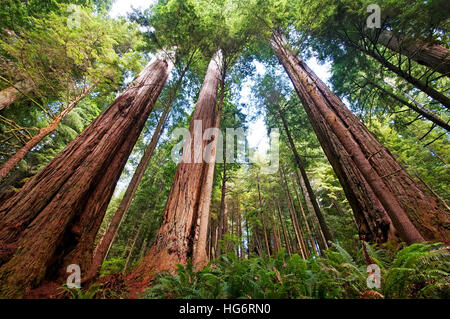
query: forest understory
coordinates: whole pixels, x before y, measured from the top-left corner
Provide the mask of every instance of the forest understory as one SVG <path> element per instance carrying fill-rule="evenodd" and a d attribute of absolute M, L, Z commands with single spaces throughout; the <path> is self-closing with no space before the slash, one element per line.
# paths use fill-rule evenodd
<path fill-rule="evenodd" d="M 365 0 L 154 0 L 147 3 L 117 0 L 5 0 L 0 9 L 0 299 L 450 299 L 450 53 L 449 46 L 450 6 L 449 1 Z"/>

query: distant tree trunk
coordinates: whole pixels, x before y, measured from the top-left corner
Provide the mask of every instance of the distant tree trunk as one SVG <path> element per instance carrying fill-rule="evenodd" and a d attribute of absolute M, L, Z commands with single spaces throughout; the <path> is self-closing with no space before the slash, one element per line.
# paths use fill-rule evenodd
<path fill-rule="evenodd" d="M 299 248 L 299 250 L 303 258 L 303 259 L 307 259 L 308 257 L 307 247 L 306 247 L 297 218 L 294 206 L 292 200 L 291 195 L 287 186 L 287 182 L 285 174 L 283 169 L 281 165 L 280 167 L 280 177 L 282 181 L 283 187 L 285 191 L 287 204 L 288 204 L 288 210 L 289 210 L 292 223 L 294 231 L 294 233 L 296 237 Z"/>
<path fill-rule="evenodd" d="M 219 214 L 218 238 L 219 242 L 218 251 L 218 255 L 222 254 L 221 253 L 220 241 L 224 239 L 224 234 L 228 234 L 228 223 L 227 208 L 226 197 L 227 187 L 226 183 L 228 178 L 226 172 L 227 172 L 226 157 L 224 155 L 223 162 L 222 184 L 221 189 L 221 198 Z M 224 139 L 224 144 L 226 143 Z"/>
<path fill-rule="evenodd" d="M 284 239 L 287 252 L 288 252 L 289 256 L 291 256 L 292 252 L 290 245 L 289 239 L 286 232 L 286 229 L 283 218 L 282 217 L 282 213 L 279 201 L 278 200 L 276 201 L 277 205 L 278 216 L 280 221 L 280 225 L 282 229 Z"/>
<path fill-rule="evenodd" d="M 302 177 L 306 187 L 307 192 L 313 207 L 315 213 L 319 221 L 320 226 L 325 237 L 327 241 L 333 241 L 332 235 L 327 225 L 324 217 L 320 209 L 318 204 L 313 190 L 310 184 L 302 159 L 298 153 L 288 127 L 287 122 L 281 108 L 280 104 L 277 104 L 278 110 L 283 123 L 284 128 L 289 141 L 290 147 L 294 155 L 294 159 L 297 167 L 300 171 Z M 295 174 L 298 174 L 297 169 Z M 301 176 L 298 176 L 299 181 Z"/>
<path fill-rule="evenodd" d="M 122 273 L 125 274 L 127 273 L 135 246 L 136 246 L 136 243 L 141 233 L 144 224 L 142 221 L 133 239 L 133 241 L 127 256 Z"/>
<path fill-rule="evenodd" d="M 374 196 L 370 193 L 368 204 L 362 202 L 363 206 L 378 205 L 376 198 L 388 214 L 393 224 L 403 240 L 409 243 L 421 241 L 425 239 L 448 242 L 450 233 L 446 226 L 449 222 L 448 214 L 435 198 L 424 192 L 420 187 L 397 162 L 389 152 L 345 106 L 307 66 L 300 58 L 294 56 L 279 37 L 274 36 L 272 44 L 277 56 L 289 75 L 294 85 L 321 144 L 342 184 L 351 204 L 355 207 L 355 197 L 360 198 L 367 194 L 367 189 L 372 189 Z M 350 185 L 363 179 L 369 185 Z M 361 186 L 365 188 L 366 194 L 361 194 Z M 344 177 L 344 173 L 352 173 Z M 356 175 L 357 170 L 362 176 Z M 343 167 L 344 161 L 347 167 Z M 352 167 L 352 171 L 347 170 Z"/>
<path fill-rule="evenodd" d="M 299 206 L 303 219 L 305 223 L 305 226 L 307 230 L 308 236 L 309 236 L 313 251 L 314 250 L 316 254 L 320 253 L 316 251 L 315 241 L 314 241 L 311 229 L 306 215 L 297 189 L 295 186 L 296 186 L 295 182 L 292 176 L 291 177 L 290 175 L 294 190 Z"/>
<path fill-rule="evenodd" d="M 240 207 L 240 203 L 238 200 L 238 208 L 237 212 L 238 220 L 238 229 L 239 245 L 240 259 L 244 259 L 244 251 L 243 240 L 242 221 L 242 217 Z"/>
<path fill-rule="evenodd" d="M 280 230 L 276 222 L 276 219 L 274 215 L 274 208 L 270 200 L 269 202 L 268 200 L 269 210 L 271 213 L 271 220 L 273 232 L 274 247 L 275 249 L 274 253 L 276 253 L 281 250 L 282 246 Z"/>
<path fill-rule="evenodd" d="M 315 217 L 317 232 L 320 236 L 322 245 L 322 249 L 328 249 L 329 247 L 326 239 L 323 232 L 319 221 L 317 217 L 317 216 L 312 214 L 313 210 L 313 206 L 307 191 L 306 190 L 306 186 L 304 182 L 304 179 L 300 176 L 298 177 L 300 177 L 298 181 L 300 187 L 302 191 L 303 196 L 305 200 L 306 206 L 311 216 Z"/>
<path fill-rule="evenodd" d="M 186 67 L 180 76 L 172 92 L 155 129 L 151 140 L 147 146 L 127 188 L 119 206 L 114 214 L 112 219 L 106 231 L 101 238 L 94 251 L 92 263 L 87 275 L 83 277 L 85 281 L 90 281 L 94 279 L 98 276 L 101 266 L 109 251 L 119 228 L 130 206 L 151 159 L 158 142 L 172 104 L 175 99 L 177 92 L 181 86 L 187 67 Z"/>
<path fill-rule="evenodd" d="M 4 163 L 0 167 L 0 181 L 5 178 L 18 163 L 27 155 L 30 150 L 41 142 L 47 135 L 56 130 L 61 121 L 65 118 L 82 99 L 87 96 L 92 89 L 94 85 L 92 85 L 84 89 L 72 102 L 68 104 L 66 108 L 61 111 L 56 117 L 52 119 L 51 123 L 47 126 L 39 130 L 39 132 L 34 136 L 21 148 L 12 156 Z"/>
<path fill-rule="evenodd" d="M 393 64 L 383 57 L 378 54 L 359 45 L 353 42 L 349 41 L 348 43 L 355 48 L 359 50 L 363 53 L 371 57 L 377 61 L 383 66 L 387 69 L 394 73 L 408 82 L 435 100 L 441 103 L 446 108 L 450 109 L 450 98 L 425 83 L 419 79 L 402 70 L 401 68 Z"/>
<path fill-rule="evenodd" d="M 0 91 L 0 110 L 4 109 L 16 101 L 20 98 L 27 94 L 31 92 L 35 89 L 35 85 L 33 81 L 29 80 L 23 80 L 18 82 L 14 85 L 6 88 Z"/>
<path fill-rule="evenodd" d="M 273 237 L 275 249 L 275 253 L 279 252 L 280 251 L 282 247 L 280 234 L 278 226 L 276 224 L 275 219 L 273 222 Z"/>
<path fill-rule="evenodd" d="M 256 224 L 253 230 L 253 235 L 255 239 L 256 247 L 255 246 L 258 255 L 259 257 L 263 257 L 264 256 L 263 251 L 264 251 L 263 246 L 261 243 L 261 241 L 259 233 L 259 228 Z"/>
<path fill-rule="evenodd" d="M 271 254 L 270 250 L 268 237 L 265 220 L 264 217 L 264 212 L 263 207 L 261 194 L 260 190 L 259 177 L 257 173 L 257 186 L 259 203 L 259 207 L 261 216 L 261 220 L 263 228 L 263 233 L 264 237 L 267 256 L 270 256 Z"/>
<path fill-rule="evenodd" d="M 172 64 L 156 57 L 114 102 L 56 157 L 43 169 L 24 185 L 20 191 L 0 208 L 0 247 L 4 254 L 0 257 L 2 265 L 0 269 L 1 286 L 0 293 L 1 297 L 20 297 L 30 289 L 38 285 L 43 279 L 60 280 L 68 275 L 65 271 L 68 264 L 79 264 L 83 273 L 89 269 L 95 238 L 120 175 L 160 92 L 164 85 L 172 68 Z"/>
<path fill-rule="evenodd" d="M 173 182 L 163 215 L 163 219 L 152 246 L 142 262 L 130 275 L 130 280 L 143 282 L 148 284 L 155 274 L 163 270 L 171 270 L 175 268 L 177 263 L 186 264 L 193 254 L 194 243 L 196 230 L 200 216 L 202 194 L 209 165 L 203 159 L 203 151 L 208 142 L 202 139 L 205 130 L 214 127 L 217 114 L 216 110 L 217 94 L 221 71 L 221 55 L 219 51 L 209 64 L 205 78 L 200 92 L 189 130 L 191 138 L 186 140 L 181 160 L 177 167 Z"/>
<path fill-rule="evenodd" d="M 436 43 L 427 43 L 419 39 L 405 39 L 395 36 L 391 31 L 383 30 L 378 37 L 378 42 L 384 46 L 394 51 L 402 54 L 417 62 L 418 63 L 438 72 L 450 76 L 450 51 L 446 48 Z"/>

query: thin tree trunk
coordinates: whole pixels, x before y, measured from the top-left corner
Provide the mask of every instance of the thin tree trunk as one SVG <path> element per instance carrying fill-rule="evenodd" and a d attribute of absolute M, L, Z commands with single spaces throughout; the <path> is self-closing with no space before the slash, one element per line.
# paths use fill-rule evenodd
<path fill-rule="evenodd" d="M 303 196 L 305 200 L 306 206 L 311 216 L 315 217 L 316 222 L 319 235 L 320 235 L 321 241 L 323 244 L 323 249 L 328 249 L 329 247 L 326 239 L 323 232 L 319 221 L 317 217 L 317 216 L 312 214 L 313 210 L 313 206 L 311 202 L 310 198 L 306 190 L 306 187 L 303 179 L 300 175 L 300 179 L 298 181 L 300 187 L 302 191 Z"/>
<path fill-rule="evenodd" d="M 138 230 L 135 235 L 126 260 L 122 273 L 125 274 L 126 274 L 128 269 L 133 252 L 137 241 L 140 235 L 141 231 L 143 227 L 143 223 L 141 223 L 141 224 L 138 229 Z"/>
<path fill-rule="evenodd" d="M 277 209 L 280 222 L 280 226 L 281 226 L 285 243 L 286 249 L 290 257 L 292 253 L 288 237 L 286 232 L 286 228 L 283 220 L 282 215 L 281 209 L 279 201 L 276 201 L 277 205 Z"/>
<path fill-rule="evenodd" d="M 299 250 L 301 254 L 303 259 L 307 259 L 308 255 L 306 250 L 306 246 L 303 240 L 303 237 L 301 233 L 300 226 L 296 217 L 295 209 L 294 209 L 292 200 L 291 195 L 287 186 L 287 183 L 284 171 L 281 165 L 280 167 L 280 177 L 282 181 L 283 187 L 285 191 L 287 204 L 288 204 L 288 210 L 289 210 L 292 223 L 294 231 L 297 241 L 299 248 Z"/>
<path fill-rule="evenodd" d="M 259 257 L 263 257 L 264 256 L 263 251 L 264 250 L 262 245 L 261 242 L 259 234 L 259 228 L 256 224 L 253 233 L 253 235 L 255 239 L 256 245 L 256 249 Z"/>
<path fill-rule="evenodd" d="M 227 226 L 228 222 L 226 214 L 227 214 L 227 206 L 225 198 L 226 198 L 227 187 L 226 183 L 228 179 L 227 176 L 227 169 L 226 156 L 224 156 L 223 159 L 222 185 L 221 188 L 221 198 L 219 214 L 219 240 L 223 240 L 223 235 L 227 233 Z M 226 141 L 224 138 L 224 150 L 226 147 Z M 220 246 L 218 252 L 220 255 Z"/>
<path fill-rule="evenodd" d="M 263 228 L 263 232 L 264 236 L 266 251 L 268 256 L 270 256 L 271 255 L 270 250 L 267 232 L 266 228 L 266 224 L 264 218 L 264 213 L 263 208 L 261 195 L 260 190 L 259 177 L 257 173 L 257 185 L 259 204 L 260 212 L 261 216 L 261 220 Z"/>
<path fill-rule="evenodd" d="M 450 76 L 450 51 L 446 48 L 436 43 L 427 43 L 419 39 L 403 39 L 396 36 L 390 31 L 386 30 L 383 30 L 378 37 L 378 42 L 384 46 L 394 51 L 406 56 L 420 64 L 438 72 Z"/>
<path fill-rule="evenodd" d="M 312 248 L 316 253 L 318 255 L 319 252 L 316 251 L 316 247 L 315 242 L 313 238 L 312 232 L 307 218 L 297 189 L 295 183 L 295 182 L 292 176 L 291 177 L 290 175 L 294 190 L 299 206 L 307 231 L 308 234 L 311 242 Z"/>
<path fill-rule="evenodd" d="M 93 247 L 96 235 L 117 182 L 131 152 L 172 68 L 172 64 L 156 57 L 152 62 L 148 64 L 131 85 L 91 124 L 42 170 L 26 183 L 18 193 L 0 208 L 0 246 L 7 253 L 1 258 L 3 264 L 0 270 L 1 285 L 0 295 L 4 297 L 19 297 L 31 288 L 38 285 L 44 278 L 61 280 L 66 277 L 66 265 L 71 264 L 79 264 L 83 274 L 88 270 L 91 262 Z"/>
<path fill-rule="evenodd" d="M 84 280 L 92 280 L 97 276 L 103 262 L 106 257 L 121 224 L 130 206 L 151 159 L 160 137 L 166 121 L 167 116 L 178 91 L 182 84 L 184 76 L 187 70 L 188 66 L 186 66 L 181 74 L 163 111 L 155 129 L 151 140 L 147 146 L 130 182 L 118 208 L 114 214 L 112 219 L 105 233 L 100 240 L 94 252 L 91 266 Z"/>
<path fill-rule="evenodd" d="M 4 89 L 0 91 L 0 110 L 6 108 L 20 98 L 29 93 L 32 92 L 35 88 L 34 82 L 30 80 L 23 80 L 18 82 L 14 85 Z"/>
<path fill-rule="evenodd" d="M 318 219 L 323 233 L 327 241 L 333 241 L 332 235 L 327 225 L 324 217 L 321 211 L 317 202 L 316 198 L 309 181 L 302 159 L 298 153 L 291 135 L 283 112 L 282 111 L 280 104 L 277 104 L 278 110 L 283 123 L 284 128 L 292 151 L 294 155 L 294 159 L 297 167 L 300 171 L 302 177 L 306 187 L 306 190 L 308 194 L 313 207 L 315 213 Z M 295 174 L 298 174 L 297 169 Z M 301 176 L 298 176 L 299 181 Z"/>
<path fill-rule="evenodd" d="M 370 80 L 366 79 L 369 84 L 377 88 L 387 95 L 419 114 L 433 123 L 442 128 L 450 132 L 450 125 L 441 118 L 429 110 L 420 105 L 415 101 L 412 103 L 408 102 L 381 86 L 374 82 Z M 388 84 L 395 89 L 392 85 L 388 83 Z"/>
<path fill-rule="evenodd" d="M 145 254 L 147 247 L 147 239 L 145 239 L 142 244 L 140 253 L 139 254 L 139 259 L 138 257 L 139 261 Z"/>
<path fill-rule="evenodd" d="M 216 110 L 217 92 L 220 80 L 221 55 L 219 51 L 209 64 L 205 78 L 200 92 L 195 110 L 191 120 L 190 131 L 191 138 L 186 140 L 181 161 L 178 165 L 163 215 L 162 223 L 156 235 L 154 243 L 138 268 L 130 274 L 130 280 L 143 282 L 148 284 L 155 274 L 163 270 L 171 270 L 175 268 L 177 263 L 186 264 L 193 254 L 195 235 L 201 213 L 201 204 L 202 194 L 205 190 L 204 186 L 209 165 L 203 159 L 203 151 L 208 142 L 202 139 L 205 130 L 214 127 L 217 114 Z"/>
<path fill-rule="evenodd" d="M 282 247 L 280 231 L 278 226 L 276 222 L 276 218 L 274 216 L 273 208 L 271 203 L 270 201 L 268 202 L 270 213 L 271 211 L 271 220 L 272 224 L 274 241 L 275 249 L 275 253 L 279 252 L 280 251 Z"/>
<path fill-rule="evenodd" d="M 438 202 L 435 198 L 424 192 L 420 187 L 397 162 L 392 156 L 365 127 L 306 65 L 302 60 L 295 56 L 275 37 L 272 43 L 277 55 L 291 78 L 325 152 L 338 176 L 342 174 L 340 158 L 349 157 L 357 168 L 384 208 L 402 239 L 409 243 L 426 240 L 436 240 L 448 242 L 449 232 L 445 227 L 448 223 L 448 216 L 445 208 L 439 207 Z M 330 152 L 331 147 L 329 143 L 336 141 L 344 150 L 335 154 Z M 331 130 L 337 138 L 325 140 L 325 138 L 330 136 L 330 132 L 324 134 L 324 130 Z M 354 198 L 348 197 L 350 203 L 354 202 Z"/>
<path fill-rule="evenodd" d="M 0 167 L 0 181 L 4 179 L 28 153 L 31 149 L 40 143 L 47 135 L 56 130 L 61 121 L 65 118 L 82 99 L 87 96 L 92 89 L 94 85 L 92 85 L 84 89 L 82 93 L 76 97 L 73 101 L 54 118 L 49 125 L 39 130 L 39 132 L 34 136 L 21 148 L 12 156 L 4 163 Z"/>
<path fill-rule="evenodd" d="M 240 207 L 240 203 L 238 200 L 238 227 L 239 245 L 240 255 L 240 259 L 244 259 L 244 249 L 243 240 L 242 221 L 242 217 Z"/>

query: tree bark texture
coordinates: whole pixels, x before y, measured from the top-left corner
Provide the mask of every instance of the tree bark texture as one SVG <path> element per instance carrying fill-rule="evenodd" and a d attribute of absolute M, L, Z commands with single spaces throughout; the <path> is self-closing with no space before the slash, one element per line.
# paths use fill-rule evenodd
<path fill-rule="evenodd" d="M 44 279 L 60 279 L 68 275 L 65 273 L 67 264 L 80 264 L 82 274 L 88 270 L 91 262 L 94 240 L 119 177 L 160 92 L 164 86 L 173 65 L 160 58 L 155 58 L 114 102 L 56 157 L 43 169 L 24 185 L 19 192 L 0 208 L 0 237 L 1 261 L 0 276 L 1 280 L 0 295 L 4 297 L 19 297 L 31 288 L 37 286 Z"/>

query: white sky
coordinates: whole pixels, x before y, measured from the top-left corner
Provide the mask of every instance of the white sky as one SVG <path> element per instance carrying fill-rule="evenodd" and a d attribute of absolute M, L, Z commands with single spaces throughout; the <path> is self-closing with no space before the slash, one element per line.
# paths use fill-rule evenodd
<path fill-rule="evenodd" d="M 109 13 L 111 17 L 125 16 L 127 13 L 131 11 L 131 7 L 137 8 L 140 9 L 145 9 L 150 6 L 150 4 L 157 2 L 154 0 L 115 0 L 115 1 Z"/>

